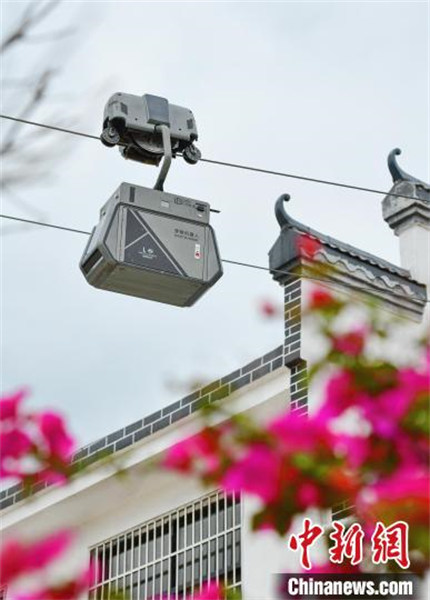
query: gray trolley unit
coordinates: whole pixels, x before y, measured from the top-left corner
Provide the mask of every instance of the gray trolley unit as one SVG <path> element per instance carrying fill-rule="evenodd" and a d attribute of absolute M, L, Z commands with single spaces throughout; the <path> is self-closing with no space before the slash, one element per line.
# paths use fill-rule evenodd
<path fill-rule="evenodd" d="M 208 203 L 173 194 L 126 183 L 122 183 L 100 211 L 100 223 L 94 228 L 80 263 L 80 268 L 88 282 L 95 287 L 107 290 L 178 306 L 191 306 L 222 276 L 222 266 L 213 229 L 209 224 L 210 207 Z"/>

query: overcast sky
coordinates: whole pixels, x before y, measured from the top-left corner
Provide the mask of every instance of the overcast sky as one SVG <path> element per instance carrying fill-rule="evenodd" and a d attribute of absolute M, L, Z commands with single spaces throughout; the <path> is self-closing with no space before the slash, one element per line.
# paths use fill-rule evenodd
<path fill-rule="evenodd" d="M 35 40 L 10 49 L 3 61 L 4 77 L 29 79 L 46 65 L 59 69 L 45 103 L 32 117 L 51 123 L 61 121 L 72 127 L 99 135 L 105 101 L 114 92 L 158 94 L 194 111 L 199 131 L 199 147 L 207 157 L 388 190 L 391 184 L 385 157 L 394 146 L 402 147 L 401 165 L 414 175 L 429 180 L 428 7 L 427 2 L 123 2 L 64 2 L 34 33 Z M 85 236 L 35 227 L 20 229 L 3 221 L 2 260 L 3 389 L 9 391 L 25 384 L 33 390 L 32 405 L 60 408 L 69 418 L 81 444 L 129 423 L 184 395 L 189 380 L 218 378 L 282 343 L 283 324 L 261 320 L 256 307 L 263 297 L 280 303 L 283 292 L 267 273 L 226 265 L 223 278 L 193 308 L 178 308 L 97 290 L 88 285 L 77 267 L 86 242 Z M 179 159 L 174 162 L 164 189 L 206 201 L 222 212 L 211 217 L 223 258 L 268 265 L 267 253 L 279 233 L 272 206 L 281 192 L 291 193 L 290 212 L 296 218 L 321 231 L 398 264 L 398 243 L 381 216 L 381 196 L 204 164 L 191 167 Z M 97 142 L 54 133 L 48 138 L 56 156 L 65 153 L 62 162 L 45 159 L 50 178 L 14 188 L 16 196 L 4 195 L 2 212 L 30 218 L 38 214 L 50 222 L 88 230 L 97 222 L 99 209 L 122 180 L 152 187 L 158 170 L 123 160 L 117 149 L 108 149 Z M 4 90 L 2 113 L 18 114 L 26 101 L 26 88 L 9 85 Z M 3 1 L 3 35 L 16 23 L 27 3 Z M 60 29 L 74 24 L 74 36 L 42 44 L 35 35 Z M 22 200 L 32 205 L 32 213 L 23 208 Z"/>

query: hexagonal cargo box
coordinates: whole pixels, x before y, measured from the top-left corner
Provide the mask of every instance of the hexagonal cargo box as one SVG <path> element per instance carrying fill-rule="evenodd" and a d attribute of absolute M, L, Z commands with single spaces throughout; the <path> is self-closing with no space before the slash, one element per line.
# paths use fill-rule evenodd
<path fill-rule="evenodd" d="M 79 266 L 87 280 L 94 287 L 178 306 L 192 306 L 222 275 L 222 267 L 214 232 L 209 223 L 210 207 L 208 203 L 173 194 L 126 183 L 122 183 L 101 210 L 99 223 L 93 230 Z"/>

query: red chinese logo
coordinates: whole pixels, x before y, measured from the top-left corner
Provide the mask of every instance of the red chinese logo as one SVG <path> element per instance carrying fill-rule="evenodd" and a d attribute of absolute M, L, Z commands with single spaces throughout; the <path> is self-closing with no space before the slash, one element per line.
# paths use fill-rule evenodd
<path fill-rule="evenodd" d="M 394 560 L 400 567 L 405 569 L 409 567 L 410 563 L 408 553 L 408 537 L 409 527 L 407 522 L 399 521 L 386 528 L 381 522 L 378 522 L 371 539 L 372 543 L 372 559 L 375 564 L 385 564 L 389 560 Z"/>
<path fill-rule="evenodd" d="M 309 557 L 309 549 L 319 537 L 323 534 L 324 530 L 321 526 L 317 525 L 312 526 L 312 521 L 307 518 L 304 521 L 304 531 L 297 536 L 293 534 L 290 536 L 289 545 L 290 549 L 296 551 L 300 547 L 301 552 L 300 559 L 300 563 L 303 568 L 308 569 L 312 567 Z"/>
<path fill-rule="evenodd" d="M 363 558 L 363 543 L 364 533 L 362 527 L 358 524 L 353 524 L 347 531 L 344 524 L 336 520 L 333 525 L 335 531 L 331 533 L 329 537 L 335 544 L 329 549 L 329 558 L 332 563 L 342 563 L 346 557 L 350 560 L 351 565 L 359 564 Z"/>
<path fill-rule="evenodd" d="M 399 520 L 387 528 L 381 522 L 377 523 L 371 538 L 372 560 L 374 564 L 385 564 L 390 560 L 394 560 L 403 570 L 410 566 L 408 551 L 408 534 L 409 528 L 408 524 Z M 332 563 L 342 564 L 347 558 L 351 565 L 358 565 L 363 559 L 363 546 L 364 532 L 360 524 L 354 523 L 348 528 L 341 522 L 337 521 L 333 523 L 334 530 L 330 534 L 330 538 L 334 543 L 329 550 L 329 558 Z M 303 531 L 298 534 L 291 534 L 288 547 L 294 551 L 300 550 L 300 565 L 308 571 L 312 566 L 309 553 L 311 547 L 325 531 L 318 525 L 313 525 L 310 519 L 306 518 L 303 523 Z"/>

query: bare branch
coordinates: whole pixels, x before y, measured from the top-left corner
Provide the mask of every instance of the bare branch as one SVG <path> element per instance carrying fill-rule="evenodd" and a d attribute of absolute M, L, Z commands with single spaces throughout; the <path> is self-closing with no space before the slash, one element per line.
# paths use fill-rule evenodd
<path fill-rule="evenodd" d="M 41 101 L 43 98 L 50 80 L 54 74 L 54 70 L 48 69 L 43 73 L 42 73 L 32 93 L 32 96 L 26 106 L 20 114 L 18 118 L 24 118 L 30 114 Z M 17 133 L 21 127 L 21 123 L 15 122 L 10 128 L 0 148 L 0 155 L 4 156 L 6 154 L 11 151 L 14 145 Z"/>
<path fill-rule="evenodd" d="M 23 40 L 27 36 L 29 31 L 35 27 L 38 23 L 54 10 L 61 0 L 52 0 L 46 4 L 41 6 L 39 10 L 37 10 L 40 5 L 40 2 L 34 2 L 29 4 L 22 17 L 20 22 L 14 30 L 8 35 L 6 37 L 0 46 L 0 52 L 2 53 L 8 49 L 19 40 Z"/>

